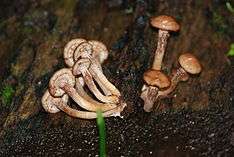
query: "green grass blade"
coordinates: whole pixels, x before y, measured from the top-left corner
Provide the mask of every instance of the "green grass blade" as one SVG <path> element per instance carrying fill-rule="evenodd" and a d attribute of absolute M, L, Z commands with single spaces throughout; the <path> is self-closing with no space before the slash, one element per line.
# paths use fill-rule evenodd
<path fill-rule="evenodd" d="M 104 118 L 102 114 L 102 111 L 98 110 L 100 111 L 97 111 L 97 123 L 99 131 L 99 150 L 100 148 L 99 152 L 100 150 L 99 154 L 100 152 L 100 157 L 106 157 L 106 136 L 105 123 Z"/>

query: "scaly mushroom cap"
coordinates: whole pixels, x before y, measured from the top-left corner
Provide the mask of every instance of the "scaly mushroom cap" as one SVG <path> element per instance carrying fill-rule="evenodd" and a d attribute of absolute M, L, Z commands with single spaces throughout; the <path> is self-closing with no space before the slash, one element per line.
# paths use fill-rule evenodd
<path fill-rule="evenodd" d="M 71 70 L 67 68 L 62 68 L 64 69 L 61 69 L 54 74 L 51 78 L 49 84 L 49 91 L 51 95 L 55 97 L 59 97 L 63 96 L 65 92 L 62 88 L 67 85 L 72 86 L 72 87 L 75 86 L 75 76 L 73 75 Z"/>
<path fill-rule="evenodd" d="M 72 72 L 74 76 L 80 75 L 82 72 L 83 71 L 87 70 L 90 66 L 91 63 L 89 59 L 85 58 L 81 59 L 79 59 L 74 65 L 72 69 Z"/>
<path fill-rule="evenodd" d="M 180 29 L 180 25 L 177 23 L 173 17 L 164 15 L 160 15 L 162 16 L 159 16 L 151 18 L 151 22 L 150 20 L 152 26 L 163 30 L 171 31 L 175 31 L 175 32 L 179 30 Z"/>
<path fill-rule="evenodd" d="M 150 69 L 148 70 L 144 73 L 143 78 L 146 83 L 151 86 L 156 86 L 160 88 L 165 88 L 169 86 L 170 86 L 170 81 L 166 75 L 161 72 L 157 70 Z"/>
<path fill-rule="evenodd" d="M 86 40 L 81 38 L 76 38 L 78 39 L 74 39 L 68 42 L 65 47 L 64 50 L 64 52 L 63 56 L 64 54 L 65 63 L 70 67 L 72 67 L 74 64 L 74 60 L 73 56 L 76 49 L 79 45 L 85 42 L 86 42 Z"/>
<path fill-rule="evenodd" d="M 93 48 L 91 44 L 87 42 L 83 42 L 85 43 L 80 44 L 75 51 L 73 57 L 74 57 L 74 61 L 76 61 L 81 57 L 87 58 L 87 57 L 91 56 L 93 52 Z"/>
<path fill-rule="evenodd" d="M 42 105 L 46 112 L 52 113 L 56 113 L 60 111 L 61 110 L 57 108 L 56 105 L 56 101 L 62 101 L 66 104 L 68 101 L 68 95 L 65 94 L 61 97 L 63 98 L 56 98 L 51 95 L 47 89 L 46 91 L 42 98 Z"/>
<path fill-rule="evenodd" d="M 94 40 L 91 40 L 87 42 L 90 43 L 93 47 L 93 52 L 92 56 L 98 60 L 100 64 L 101 62 L 101 64 L 107 59 L 108 55 L 108 51 L 107 48 L 102 42 Z"/>
<path fill-rule="evenodd" d="M 201 68 L 202 69 L 200 64 L 197 58 L 193 55 L 189 53 L 184 53 L 186 54 L 182 54 L 179 58 L 179 62 L 182 68 L 187 72 L 191 74 L 197 74 L 201 72 Z"/>

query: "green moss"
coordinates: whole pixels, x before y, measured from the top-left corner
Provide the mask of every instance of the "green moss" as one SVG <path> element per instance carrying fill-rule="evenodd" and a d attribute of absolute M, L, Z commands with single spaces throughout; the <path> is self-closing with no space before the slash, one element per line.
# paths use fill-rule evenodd
<path fill-rule="evenodd" d="M 12 102 L 12 98 L 14 94 L 15 91 L 14 90 L 12 86 L 8 85 L 7 85 L 4 87 L 3 88 L 1 92 L 1 100 L 4 105 L 8 105 Z"/>
<path fill-rule="evenodd" d="M 227 56 L 232 56 L 233 58 L 234 54 L 234 44 L 233 42 L 230 46 L 230 48 L 228 52 L 227 51 Z"/>

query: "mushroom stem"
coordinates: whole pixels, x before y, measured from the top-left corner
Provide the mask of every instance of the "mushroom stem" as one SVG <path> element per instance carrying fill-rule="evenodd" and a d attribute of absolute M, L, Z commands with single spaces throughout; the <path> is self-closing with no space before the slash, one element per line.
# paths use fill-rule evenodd
<path fill-rule="evenodd" d="M 153 86 L 148 86 L 144 85 L 142 89 L 142 92 L 140 97 L 144 100 L 144 110 L 147 112 L 151 112 L 151 111 L 156 100 L 156 97 L 158 92 L 158 88 Z"/>
<path fill-rule="evenodd" d="M 99 90 L 96 85 L 91 74 L 90 75 L 89 69 L 91 62 L 92 58 L 86 59 L 88 58 L 84 58 L 79 60 L 78 60 L 73 67 L 73 73 L 75 76 L 80 74 L 81 73 L 85 82 L 85 83 L 93 94 L 97 97 L 96 98 L 103 102 L 108 103 L 118 103 L 119 99 L 118 97 L 114 95 L 108 96 L 103 95 Z M 97 68 L 100 69 L 100 68 L 101 67 Z"/>
<path fill-rule="evenodd" d="M 100 88 L 101 88 L 105 95 L 110 96 L 108 95 L 112 95 L 112 93 L 107 89 L 105 85 L 102 84 L 101 80 L 97 77 L 93 79 L 95 79 L 95 80 L 98 84 Z M 97 67 L 100 71 L 102 74 L 103 72 L 101 65 L 101 64 L 95 57 L 91 56 L 90 55 L 90 59 L 92 63 L 93 64 L 97 65 Z"/>
<path fill-rule="evenodd" d="M 100 105 L 102 105 L 102 103 L 101 103 L 97 101 L 96 101 L 89 96 L 85 91 L 83 87 L 84 86 L 81 82 L 80 79 L 82 78 L 76 78 L 76 83 L 75 87 L 78 94 L 85 99 L 92 103 L 96 103 Z"/>
<path fill-rule="evenodd" d="M 63 103 L 63 101 L 58 101 L 57 100 L 56 105 L 59 109 L 63 111 L 69 115 L 73 117 L 85 119 L 93 119 L 97 118 L 97 114 L 95 112 L 91 112 L 83 111 L 76 110 Z M 111 110 L 104 112 L 103 115 L 104 117 L 119 116 L 120 116 L 120 114 L 123 110 L 125 106 L 124 104 L 119 106 L 118 106 Z"/>
<path fill-rule="evenodd" d="M 79 95 L 73 87 L 67 84 L 66 84 L 62 87 L 61 87 L 75 102 L 83 108 L 90 111 L 95 111 L 100 110 L 105 111 L 110 110 L 116 107 L 116 105 L 114 104 L 106 104 L 108 103 L 100 105 L 95 103 L 92 103 L 88 101 Z"/>
<path fill-rule="evenodd" d="M 168 31 L 160 29 L 159 30 L 158 39 L 157 48 L 155 52 L 154 60 L 153 64 L 152 69 L 157 70 L 161 70 L 162 62 L 164 55 L 167 43 L 167 41 L 170 35 Z"/>
<path fill-rule="evenodd" d="M 171 85 L 166 90 L 160 91 L 158 93 L 157 98 L 163 98 L 167 97 L 170 93 L 174 91 L 176 87 L 179 82 L 188 80 L 189 75 L 188 74 L 181 66 L 180 69 L 179 67 L 173 75 L 172 74 Z"/>
<path fill-rule="evenodd" d="M 91 62 L 90 71 L 91 75 L 96 79 L 99 79 L 99 81 L 96 81 L 100 83 L 100 85 L 99 83 L 100 87 L 105 86 L 105 88 L 109 90 L 112 94 L 118 97 L 120 96 L 120 93 L 118 89 L 110 82 L 108 80 L 106 77 L 101 71 L 98 67 L 98 66 L 92 63 Z"/>
<path fill-rule="evenodd" d="M 75 80 L 77 80 L 76 83 L 76 90 L 80 96 L 84 97 L 84 98 L 93 103 L 98 103 L 100 105 L 102 105 L 102 103 L 100 103 L 99 102 L 92 99 L 85 91 L 82 85 L 78 79 Z M 117 104 L 119 100 L 118 99 L 116 96 L 111 96 L 117 99 L 116 102 Z M 104 97 L 103 99 L 105 99 Z"/>
<path fill-rule="evenodd" d="M 102 84 L 101 80 L 97 77 L 94 78 L 94 79 L 97 83 L 100 88 L 101 88 L 105 95 L 109 96 L 112 95 L 111 91 L 109 89 L 108 90 L 104 84 Z"/>
<path fill-rule="evenodd" d="M 98 89 L 96 85 L 93 80 L 92 76 L 91 75 L 88 71 L 83 72 L 82 74 L 84 78 L 84 80 L 86 84 L 91 91 L 96 97 L 98 99 L 103 102 L 108 103 L 118 103 L 119 100 L 117 96 L 114 95 L 108 96 L 103 95 Z"/>

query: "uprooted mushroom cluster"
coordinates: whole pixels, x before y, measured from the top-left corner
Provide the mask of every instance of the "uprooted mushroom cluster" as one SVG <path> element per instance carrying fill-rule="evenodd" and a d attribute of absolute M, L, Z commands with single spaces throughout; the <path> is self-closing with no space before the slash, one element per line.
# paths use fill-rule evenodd
<path fill-rule="evenodd" d="M 159 29 L 158 35 L 158 39 L 157 48 L 155 52 L 154 60 L 152 68 L 148 70 L 144 73 L 143 80 L 144 78 L 145 83 L 142 88 L 141 98 L 144 100 L 144 111 L 149 112 L 152 110 L 153 106 L 158 100 L 166 97 L 176 88 L 177 84 L 181 81 L 187 81 L 189 77 L 189 74 L 199 74 L 202 68 L 198 60 L 195 56 L 190 53 L 183 53 L 179 58 L 180 67 L 177 69 L 173 69 L 170 77 L 166 76 L 161 70 L 162 62 L 166 47 L 168 38 L 170 37 L 169 31 L 178 31 L 180 28 L 179 24 L 175 20 L 174 18 L 164 15 L 156 17 L 151 18 L 151 25 Z"/>
<path fill-rule="evenodd" d="M 106 47 L 103 43 L 94 40 L 88 41 L 84 39 L 78 38 L 79 39 L 74 39 L 67 43 L 64 50 L 64 60 L 68 67 L 58 70 L 51 78 L 49 82 L 49 89 L 45 93 L 42 98 L 42 105 L 44 109 L 48 112 L 52 113 L 56 113 L 61 110 L 71 116 L 79 118 L 90 119 L 96 118 L 96 111 L 102 109 L 104 117 L 116 116 L 120 116 L 120 114 L 123 110 L 125 108 L 126 104 L 121 101 L 121 96 L 119 91 L 106 77 L 103 73 L 101 65 L 108 56 L 108 51 Z M 82 111 L 72 108 L 68 106 L 68 98 L 70 97 L 81 107 L 88 111 Z M 98 100 L 93 99 L 85 90 L 84 86 L 87 86 L 90 91 Z"/>

